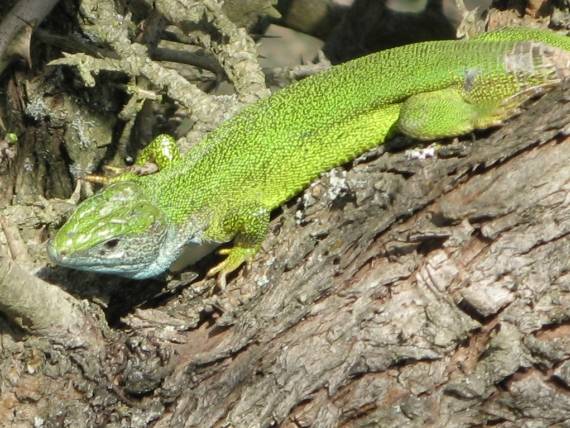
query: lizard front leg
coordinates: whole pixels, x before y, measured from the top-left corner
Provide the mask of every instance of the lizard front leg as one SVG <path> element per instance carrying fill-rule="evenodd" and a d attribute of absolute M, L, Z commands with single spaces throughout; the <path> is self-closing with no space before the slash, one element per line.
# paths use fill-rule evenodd
<path fill-rule="evenodd" d="M 111 177 L 96 175 L 88 175 L 84 178 L 88 181 L 103 184 L 108 184 L 120 181 L 126 181 L 141 175 L 147 175 L 161 170 L 180 159 L 181 155 L 175 139 L 171 136 L 167 134 L 161 134 L 156 137 L 145 147 L 140 152 L 136 158 L 134 163 L 131 167 L 121 168 L 106 166 L 105 168 L 115 175 Z M 154 170 L 146 170 L 149 164 L 155 164 Z"/>
<path fill-rule="evenodd" d="M 221 262 L 208 271 L 208 277 L 217 275 L 221 289 L 225 288 L 226 282 L 226 275 L 237 269 L 245 262 L 250 262 L 259 250 L 267 234 L 269 223 L 269 210 L 258 203 L 253 202 L 230 208 L 219 217 L 218 221 L 214 221 L 206 231 L 206 236 L 214 241 L 223 242 L 234 238 L 233 247 L 220 250 L 219 254 L 228 256 Z"/>
<path fill-rule="evenodd" d="M 151 162 L 157 165 L 158 169 L 161 170 L 172 163 L 178 161 L 181 157 L 178 145 L 176 144 L 176 140 L 171 136 L 167 134 L 161 134 L 156 137 L 145 147 L 144 147 L 136 158 L 135 165 L 142 166 Z"/>

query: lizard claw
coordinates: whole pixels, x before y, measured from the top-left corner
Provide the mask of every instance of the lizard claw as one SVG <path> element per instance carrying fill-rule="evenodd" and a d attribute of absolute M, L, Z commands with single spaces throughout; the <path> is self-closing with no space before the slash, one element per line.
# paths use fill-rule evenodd
<path fill-rule="evenodd" d="M 110 165 L 105 165 L 104 164 L 103 169 L 115 175 L 119 175 L 125 172 L 126 170 L 126 168 L 112 166 Z"/>
<path fill-rule="evenodd" d="M 208 271 L 207 276 L 212 277 L 217 275 L 217 284 L 221 290 L 224 290 L 226 286 L 226 278 L 228 274 L 238 269 L 242 264 L 251 260 L 258 250 L 258 248 L 235 246 L 231 248 L 225 248 L 218 251 L 219 255 L 227 256 L 226 258 Z"/>
<path fill-rule="evenodd" d="M 99 175 L 89 174 L 82 177 L 80 178 L 83 180 L 92 183 L 107 185 L 112 181 L 109 177 Z"/>

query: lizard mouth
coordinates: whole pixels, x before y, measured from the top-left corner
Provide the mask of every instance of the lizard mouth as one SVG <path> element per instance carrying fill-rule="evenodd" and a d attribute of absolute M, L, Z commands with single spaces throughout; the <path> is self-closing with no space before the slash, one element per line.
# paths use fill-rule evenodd
<path fill-rule="evenodd" d="M 147 265 L 143 263 L 135 264 L 127 264 L 111 259 L 95 259 L 87 255 L 83 255 L 75 253 L 68 254 L 66 250 L 58 250 L 54 244 L 53 240 L 49 240 L 47 246 L 47 251 L 49 259 L 56 264 L 64 267 L 77 269 L 85 271 L 89 271 L 103 273 L 114 273 L 129 277 L 137 273 Z"/>
<path fill-rule="evenodd" d="M 48 244 L 47 245 L 47 250 L 48 256 L 51 261 L 55 263 L 64 265 L 66 263 L 67 255 L 65 251 L 61 251 L 61 252 L 56 249 L 53 243 L 53 240 L 49 240 Z"/>

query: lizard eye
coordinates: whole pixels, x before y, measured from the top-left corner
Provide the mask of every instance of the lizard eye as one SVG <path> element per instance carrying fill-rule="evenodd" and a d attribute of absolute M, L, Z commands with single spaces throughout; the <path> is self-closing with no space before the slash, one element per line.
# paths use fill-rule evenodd
<path fill-rule="evenodd" d="M 112 239 L 104 243 L 105 248 L 108 249 L 113 249 L 119 244 L 119 240 L 117 239 Z"/>

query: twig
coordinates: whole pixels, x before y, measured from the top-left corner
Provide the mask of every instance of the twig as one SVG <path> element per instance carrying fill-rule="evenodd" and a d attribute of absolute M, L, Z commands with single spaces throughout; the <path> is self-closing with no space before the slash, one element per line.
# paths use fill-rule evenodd
<path fill-rule="evenodd" d="M 27 332 L 51 339 L 68 347 L 89 346 L 99 347 L 102 342 L 97 328 L 88 328 L 90 324 L 81 307 L 81 303 L 57 287 L 47 283 L 31 274 L 13 261 L 6 258 L 0 258 L 0 312 L 6 315 L 9 319 Z"/>
<path fill-rule="evenodd" d="M 173 70 L 167 69 L 157 62 L 151 60 L 146 46 L 131 41 L 129 32 L 130 15 L 121 16 L 115 6 L 115 2 L 108 0 L 97 1 L 91 0 L 83 0 L 80 4 L 80 11 L 83 16 L 82 25 L 83 31 L 92 38 L 106 44 L 111 48 L 118 58 L 94 58 L 84 54 L 67 55 L 63 58 L 49 63 L 53 65 L 75 65 L 87 86 L 94 86 L 95 80 L 93 76 L 104 70 L 124 72 L 131 77 L 144 77 L 182 106 L 191 111 L 204 130 L 212 129 L 223 120 L 228 109 L 225 97 L 214 97 L 205 93 L 195 85 L 189 82 Z"/>
<path fill-rule="evenodd" d="M 31 259 L 27 251 L 27 249 L 21 238 L 17 234 L 17 230 L 9 225 L 1 215 L 0 218 L 0 229 L 5 236 L 7 244 L 12 260 L 17 260 L 21 264 L 28 265 L 32 265 Z"/>
<path fill-rule="evenodd" d="M 0 23 L 0 75 L 4 70 L 16 54 L 26 57 L 28 57 L 29 42 L 23 47 L 17 47 L 17 36 L 27 29 L 32 29 L 38 26 L 58 2 L 58 0 L 20 0 L 16 4 L 8 13 L 4 19 Z"/>
<path fill-rule="evenodd" d="M 238 28 L 224 13 L 218 0 L 202 0 L 181 8 L 180 3 L 169 0 L 159 0 L 154 3 L 159 12 L 171 22 L 175 24 L 184 31 L 188 30 L 188 22 L 197 23 L 205 18 L 222 36 L 223 42 L 219 43 L 212 37 L 206 33 L 202 33 L 198 31 L 194 34 L 203 47 L 212 51 L 222 66 L 226 74 L 232 82 L 241 101 L 249 103 L 270 94 L 265 85 L 265 77 L 257 60 L 257 55 L 255 43 L 243 28 Z"/>

